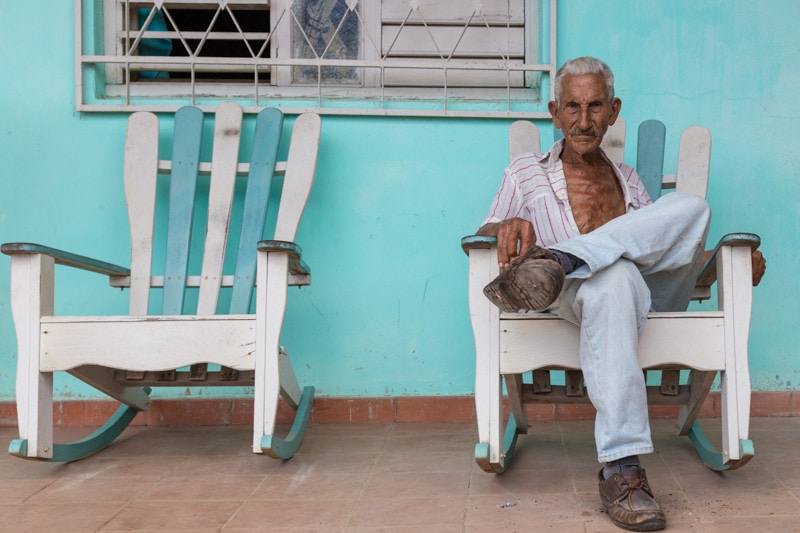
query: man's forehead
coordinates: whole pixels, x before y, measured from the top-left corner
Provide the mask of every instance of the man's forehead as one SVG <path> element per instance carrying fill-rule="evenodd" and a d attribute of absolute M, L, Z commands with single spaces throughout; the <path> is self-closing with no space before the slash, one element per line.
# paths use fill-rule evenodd
<path fill-rule="evenodd" d="M 582 74 L 578 75 L 569 75 L 564 77 L 562 81 L 562 90 L 563 96 L 571 100 L 576 99 L 590 99 L 607 97 L 607 93 L 605 81 L 602 75 L 598 74 Z"/>

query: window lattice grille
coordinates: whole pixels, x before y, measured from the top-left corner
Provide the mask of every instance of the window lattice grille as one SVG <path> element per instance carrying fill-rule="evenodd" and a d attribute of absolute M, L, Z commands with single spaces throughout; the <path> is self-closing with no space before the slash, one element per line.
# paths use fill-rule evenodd
<path fill-rule="evenodd" d="M 117 0 L 102 0 L 102 10 L 93 0 L 76 0 L 78 101 L 79 110 L 139 109 L 170 110 L 185 104 L 212 106 L 221 99 L 236 99 L 251 109 L 275 104 L 287 112 L 310 110 L 332 114 L 368 114 L 545 117 L 555 53 L 555 0 Z"/>

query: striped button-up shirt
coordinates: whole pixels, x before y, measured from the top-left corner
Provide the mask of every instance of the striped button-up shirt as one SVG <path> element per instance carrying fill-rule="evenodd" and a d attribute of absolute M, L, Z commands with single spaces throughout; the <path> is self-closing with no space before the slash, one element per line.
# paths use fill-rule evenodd
<path fill-rule="evenodd" d="M 484 224 L 519 217 L 532 222 L 538 245 L 546 247 L 580 234 L 569 201 L 563 166 L 560 156 L 564 143 L 563 139 L 553 145 L 549 152 L 522 154 L 515 158 L 505 171 L 500 188 L 495 197 Z M 612 163 L 607 157 L 621 185 L 628 212 L 648 205 L 652 202 L 636 171 L 629 165 Z"/>

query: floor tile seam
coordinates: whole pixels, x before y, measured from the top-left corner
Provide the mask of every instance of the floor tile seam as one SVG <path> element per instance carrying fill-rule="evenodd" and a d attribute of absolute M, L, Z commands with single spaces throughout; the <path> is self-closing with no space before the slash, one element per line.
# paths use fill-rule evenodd
<path fill-rule="evenodd" d="M 104 529 L 106 525 L 110 523 L 124 512 L 127 508 L 131 506 L 133 502 L 138 500 L 138 497 L 125 503 L 118 508 L 115 513 L 110 516 L 101 524 L 95 529 L 96 532 L 100 532 L 109 531 Z M 111 531 L 115 530 L 110 530 Z"/>
<path fill-rule="evenodd" d="M 30 499 L 39 494 L 56 483 L 59 480 L 64 476 L 60 476 L 49 480 L 49 482 L 32 493 L 18 503 L 23 504 L 27 503 Z M 16 503 L 11 505 L 17 505 Z"/>
<path fill-rule="evenodd" d="M 589 502 L 588 498 L 580 498 L 581 494 L 587 495 L 592 493 L 599 503 L 599 495 L 597 491 L 583 491 L 579 490 L 577 483 L 574 469 L 570 465 L 569 469 L 571 474 L 573 489 L 572 493 L 574 496 L 578 516 L 582 518 L 583 511 L 590 512 L 597 507 L 595 506 L 588 507 L 589 504 L 584 505 L 584 501 Z M 584 524 L 584 530 L 586 527 L 586 521 L 582 520 Z"/>
<path fill-rule="evenodd" d="M 471 460 L 467 472 L 467 491 L 466 495 L 463 500 L 463 504 L 461 518 L 461 529 L 462 533 L 465 533 L 467 524 L 467 518 L 469 514 L 469 506 L 471 493 L 472 483 L 472 479 L 473 473 L 478 473 L 477 471 L 472 468 L 472 462 Z M 487 473 L 481 471 L 480 473 Z"/>
<path fill-rule="evenodd" d="M 547 525 L 558 524 L 573 524 L 580 523 L 583 530 L 587 533 L 593 533 L 597 529 L 587 529 L 599 519 L 608 520 L 609 526 L 612 523 L 607 518 L 605 512 L 599 510 L 589 515 L 584 516 L 579 513 L 575 516 L 571 517 L 565 517 L 553 520 L 549 520 L 555 517 L 548 517 Z M 465 526 L 497 525 L 500 521 L 496 519 L 493 520 L 487 517 L 477 516 L 469 521 L 465 521 Z M 517 526 L 517 530 L 524 530 L 524 527 Z"/>
<path fill-rule="evenodd" d="M 363 483 L 356 495 L 352 500 L 352 503 L 342 526 L 342 531 L 346 530 L 350 525 L 353 518 L 355 509 L 359 502 L 363 499 L 366 489 L 376 472 L 376 466 L 385 452 L 387 443 L 394 433 L 396 429 L 396 423 L 394 423 L 389 430 L 381 435 L 382 444 L 377 450 L 366 476 L 364 478 Z M 393 402 L 394 414 L 396 420 L 396 403 Z"/>
<path fill-rule="evenodd" d="M 229 525 L 248 503 L 260 501 L 253 498 L 253 497 L 263 484 L 267 482 L 271 477 L 272 470 L 269 472 L 264 474 L 261 481 L 254 486 L 250 491 L 248 495 L 240 499 L 226 500 L 229 501 L 240 501 L 239 505 L 235 509 L 224 523 L 219 527 L 218 531 L 224 531 L 228 525 Z"/>
<path fill-rule="evenodd" d="M 183 456 L 183 460 L 174 466 L 171 470 L 164 472 L 153 481 L 150 483 L 149 487 L 142 489 L 137 496 L 124 503 L 102 524 L 95 530 L 98 532 L 104 531 L 104 527 L 116 518 L 127 509 L 134 504 L 141 503 L 150 503 L 140 498 L 151 488 L 155 486 L 160 482 L 167 477 L 189 459 L 189 456 Z"/>
<path fill-rule="evenodd" d="M 237 507 L 231 514 L 225 522 L 219 527 L 218 531 L 224 531 L 228 525 L 232 523 L 232 522 L 245 506 L 248 503 L 255 500 L 251 500 L 248 498 L 244 498 Z"/>

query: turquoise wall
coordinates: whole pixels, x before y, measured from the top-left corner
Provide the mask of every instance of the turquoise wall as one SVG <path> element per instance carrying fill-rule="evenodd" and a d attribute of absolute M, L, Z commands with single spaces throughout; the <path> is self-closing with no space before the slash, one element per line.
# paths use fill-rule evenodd
<path fill-rule="evenodd" d="M 297 239 L 314 274 L 313 286 L 291 290 L 283 342 L 288 347 L 302 382 L 315 384 L 320 396 L 467 395 L 473 392 L 474 356 L 466 293 L 467 260 L 459 248 L 459 238 L 474 231 L 482 221 L 506 163 L 506 120 L 323 117 L 323 133 L 317 180 Z M 754 390 L 798 390 L 798 288 L 791 275 L 798 263 L 798 168 L 796 150 L 800 112 L 800 40 L 797 35 L 800 5 L 793 0 L 571 0 L 558 2 L 558 62 L 587 53 L 605 59 L 617 73 L 617 88 L 629 126 L 653 117 L 664 121 L 668 129 L 668 171 L 674 171 L 678 132 L 691 124 L 705 124 L 714 134 L 709 199 L 714 212 L 710 241 L 734 230 L 760 233 L 769 271 L 755 295 L 750 349 Z M 127 223 L 121 178 L 125 115 L 75 113 L 74 107 L 73 2 L 54 2 L 45 11 L 35 2 L 2 2 L 0 16 L 7 23 L 0 35 L 0 169 L 0 241 L 34 241 L 121 264 L 129 261 Z M 57 273 L 57 311 L 82 313 L 119 312 L 126 307 L 123 293 L 109 289 L 102 278 L 62 268 Z M 0 402 L 14 398 L 16 340 L 9 305 L 9 259 L 0 255 Z M 59 398 L 93 397 L 96 393 L 66 375 L 56 381 Z M 549 143 L 553 134 L 546 128 L 542 143 Z"/>

